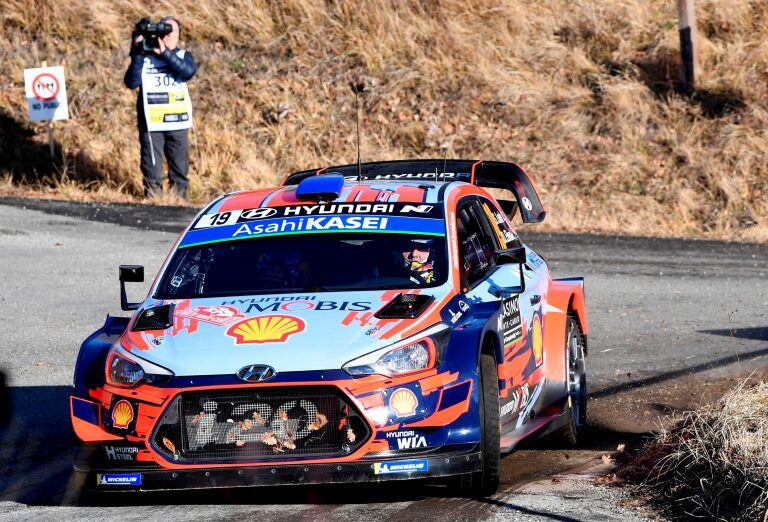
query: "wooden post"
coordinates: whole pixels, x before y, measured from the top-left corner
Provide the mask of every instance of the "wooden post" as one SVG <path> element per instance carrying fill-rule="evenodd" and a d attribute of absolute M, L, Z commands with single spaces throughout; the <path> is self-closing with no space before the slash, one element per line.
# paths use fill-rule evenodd
<path fill-rule="evenodd" d="M 696 41 L 696 33 L 695 0 L 677 0 L 678 16 L 678 23 L 680 39 L 681 65 L 681 79 L 683 90 L 687 93 L 692 93 L 695 88 L 698 71 L 698 66 L 695 41 Z"/>

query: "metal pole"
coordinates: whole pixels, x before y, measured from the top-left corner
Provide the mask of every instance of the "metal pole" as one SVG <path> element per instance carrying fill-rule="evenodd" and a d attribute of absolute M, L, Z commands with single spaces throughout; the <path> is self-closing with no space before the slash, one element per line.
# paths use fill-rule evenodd
<path fill-rule="evenodd" d="M 53 120 L 49 120 L 47 127 L 48 131 L 48 136 L 49 154 L 51 159 L 53 159 L 55 151 L 54 142 L 54 133 Z M 45 61 L 40 62 L 42 67 L 47 67 L 47 61 L 43 60 Z"/>
<path fill-rule="evenodd" d="M 695 0 L 677 0 L 678 16 L 678 23 L 680 39 L 681 65 L 681 79 L 683 90 L 687 93 L 691 93 L 695 88 L 698 71 L 698 66 L 696 48 L 696 31 Z"/>
<path fill-rule="evenodd" d="M 358 183 L 362 182 L 361 162 L 360 145 L 360 115 L 359 104 L 358 91 L 357 89 L 353 92 L 355 93 L 356 113 L 356 137 L 357 159 L 357 165 Z"/>
<path fill-rule="evenodd" d="M 55 154 L 54 137 L 54 130 L 53 123 L 51 120 L 48 124 L 48 133 L 49 149 L 49 153 L 52 160 Z"/>

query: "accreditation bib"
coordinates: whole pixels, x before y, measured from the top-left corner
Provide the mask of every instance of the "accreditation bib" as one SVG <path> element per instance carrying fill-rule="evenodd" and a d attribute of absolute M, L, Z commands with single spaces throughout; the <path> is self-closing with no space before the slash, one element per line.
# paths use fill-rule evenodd
<path fill-rule="evenodd" d="M 170 131 L 190 128 L 192 124 L 192 106 L 187 83 L 176 79 L 173 75 L 171 69 L 162 58 L 155 56 L 146 56 L 142 69 L 142 102 L 148 131 Z M 177 50 L 176 53 L 178 57 L 183 59 L 185 50 Z"/>

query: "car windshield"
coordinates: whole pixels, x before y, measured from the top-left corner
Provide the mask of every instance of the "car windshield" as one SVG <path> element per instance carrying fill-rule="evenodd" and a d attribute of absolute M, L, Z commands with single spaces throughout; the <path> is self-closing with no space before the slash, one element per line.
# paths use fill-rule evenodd
<path fill-rule="evenodd" d="M 348 290 L 411 289 L 437 286 L 445 282 L 447 275 L 445 236 L 386 233 L 325 233 L 253 238 L 178 248 L 173 256 L 154 296 L 159 299 L 179 299 L 275 293 L 340 291 Z"/>

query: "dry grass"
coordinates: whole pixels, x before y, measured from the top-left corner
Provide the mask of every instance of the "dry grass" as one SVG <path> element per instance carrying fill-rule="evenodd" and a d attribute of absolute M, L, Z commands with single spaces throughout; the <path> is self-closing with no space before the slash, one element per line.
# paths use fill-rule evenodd
<path fill-rule="evenodd" d="M 678 35 L 674 2 L 666 0 L 435 0 L 427 1 L 319 0 L 249 1 L 178 0 L 174 2 L 0 0 L 0 19 L 4 37 L 0 43 L 0 148 L 0 174 L 12 172 L 15 184 L 40 190 L 44 185 L 77 197 L 137 197 L 141 192 L 133 94 L 122 86 L 131 27 L 140 16 L 174 13 L 184 22 L 187 45 L 200 62 L 199 74 L 191 83 L 198 134 L 193 154 L 191 195 L 198 204 L 223 191 L 272 185 L 293 169 L 354 160 L 353 99 L 347 81 L 362 78 L 366 85 L 363 151 L 364 159 L 442 156 L 440 145 L 448 144 L 450 157 L 476 157 L 518 161 L 533 175 L 550 210 L 548 228 L 655 235 L 695 236 L 768 241 L 768 126 L 766 71 L 768 65 L 767 4 L 759 0 L 699 0 L 702 77 L 699 93 L 691 99 L 676 93 Z M 21 70 L 45 60 L 54 65 L 66 61 L 72 120 L 58 125 L 61 148 L 56 169 L 51 169 L 39 146 L 47 138 L 41 126 L 28 136 Z"/>
<path fill-rule="evenodd" d="M 641 488 L 658 501 L 664 511 L 675 519 L 692 517 L 722 520 L 768 520 L 768 383 L 762 382 L 755 385 L 742 384 L 725 395 L 717 404 L 706 406 L 699 410 L 685 413 L 672 428 L 663 430 L 620 470 L 619 478 L 642 484 Z"/>

